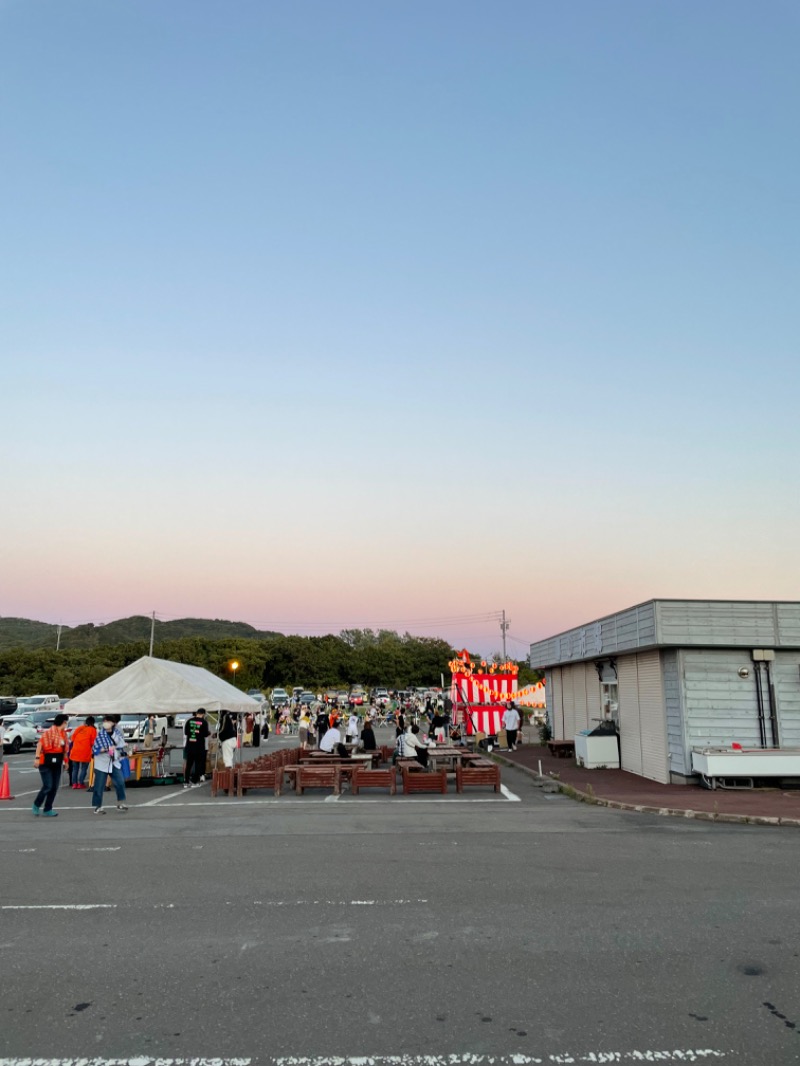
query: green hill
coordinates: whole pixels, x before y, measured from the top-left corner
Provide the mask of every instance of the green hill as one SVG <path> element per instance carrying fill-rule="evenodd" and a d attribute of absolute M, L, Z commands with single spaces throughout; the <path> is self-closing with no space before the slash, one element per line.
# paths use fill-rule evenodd
<path fill-rule="evenodd" d="M 55 648 L 56 640 L 57 626 L 42 622 L 27 619 L 11 618 L 0 618 L 0 650 L 15 648 Z"/>
<path fill-rule="evenodd" d="M 151 619 L 146 616 L 132 616 L 102 625 L 86 624 L 74 627 L 62 626 L 60 648 L 65 649 L 84 649 L 133 643 L 150 639 Z M 234 637 L 253 639 L 268 639 L 281 635 L 272 631 L 260 631 L 247 623 L 216 619 L 185 618 L 163 622 L 155 620 L 155 641 L 160 642 L 188 637 L 202 637 L 213 640 Z M 16 618 L 0 618 L 0 651 L 17 648 L 56 648 L 58 626 L 33 620 Z"/>

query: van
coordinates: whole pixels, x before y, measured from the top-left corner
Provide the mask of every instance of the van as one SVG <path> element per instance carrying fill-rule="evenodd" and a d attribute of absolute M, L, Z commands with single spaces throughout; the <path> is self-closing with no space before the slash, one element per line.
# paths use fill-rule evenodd
<path fill-rule="evenodd" d="M 61 698 L 56 694 L 38 694 L 27 697 L 20 697 L 17 702 L 17 707 L 18 713 L 25 713 L 41 711 L 50 711 L 57 714 L 61 708 Z"/>

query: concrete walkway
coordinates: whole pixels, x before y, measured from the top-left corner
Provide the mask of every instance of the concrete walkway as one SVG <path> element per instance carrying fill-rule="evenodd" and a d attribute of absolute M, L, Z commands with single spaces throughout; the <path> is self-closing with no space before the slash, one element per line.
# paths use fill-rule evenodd
<path fill-rule="evenodd" d="M 620 809 L 644 810 L 648 812 L 726 822 L 752 822 L 758 824 L 800 826 L 800 791 L 787 791 L 776 788 L 745 790 L 710 790 L 698 785 L 664 785 L 622 770 L 602 769 L 588 770 L 577 765 L 574 759 L 557 758 L 550 755 L 546 746 L 524 745 L 513 752 L 501 752 L 499 758 L 538 774 L 540 765 L 544 777 L 556 780 L 562 792 L 576 794 L 576 798 Z"/>

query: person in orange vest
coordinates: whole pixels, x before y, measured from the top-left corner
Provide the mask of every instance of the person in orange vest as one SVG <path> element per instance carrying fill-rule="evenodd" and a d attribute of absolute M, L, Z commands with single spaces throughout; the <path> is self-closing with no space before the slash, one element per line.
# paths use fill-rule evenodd
<path fill-rule="evenodd" d="M 41 734 L 36 749 L 34 765 L 39 771 L 42 781 L 42 785 L 32 805 L 33 816 L 57 816 L 59 812 L 53 811 L 53 805 L 60 783 L 63 764 L 67 746 L 66 724 L 68 719 L 66 714 L 57 714 L 54 719 L 52 726 Z"/>
<path fill-rule="evenodd" d="M 94 716 L 88 716 L 83 724 L 74 731 L 69 750 L 71 789 L 86 790 L 85 780 L 92 758 L 92 747 L 97 735 Z"/>

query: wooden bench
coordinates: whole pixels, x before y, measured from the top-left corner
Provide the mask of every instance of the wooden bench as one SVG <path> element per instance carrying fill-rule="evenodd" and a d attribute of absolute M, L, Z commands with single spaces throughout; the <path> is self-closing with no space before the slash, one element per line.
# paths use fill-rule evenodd
<path fill-rule="evenodd" d="M 358 795 L 361 788 L 388 788 L 391 795 L 396 794 L 396 774 L 394 768 L 380 769 L 367 769 L 359 766 L 352 776 L 351 785 L 351 791 L 353 795 Z"/>
<path fill-rule="evenodd" d="M 403 793 L 407 795 L 420 792 L 433 792 L 447 794 L 447 775 L 444 769 L 419 773 L 408 767 L 402 767 Z"/>
<path fill-rule="evenodd" d="M 235 776 L 235 772 L 234 768 L 222 768 L 220 769 L 214 769 L 212 773 L 211 790 L 212 797 L 216 796 L 219 791 L 223 791 L 232 796 L 234 794 Z"/>
<path fill-rule="evenodd" d="M 500 790 L 501 785 L 500 766 L 486 760 L 487 765 L 473 765 L 468 767 L 456 766 L 456 793 L 462 793 L 465 787 L 492 785 L 497 794 Z"/>
<path fill-rule="evenodd" d="M 405 769 L 414 772 L 424 772 L 426 768 L 414 758 L 401 757 L 396 760 L 396 768 L 402 773 Z"/>
<path fill-rule="evenodd" d="M 301 796 L 306 788 L 332 788 L 334 794 L 341 794 L 341 778 L 339 765 L 319 766 L 310 766 L 301 763 L 297 768 L 296 777 L 296 790 Z"/>
<path fill-rule="evenodd" d="M 282 768 L 274 767 L 270 769 L 252 769 L 246 765 L 239 768 L 237 776 L 237 794 L 240 798 L 248 789 L 270 788 L 277 797 L 281 792 L 281 784 L 283 775 Z"/>
<path fill-rule="evenodd" d="M 574 756 L 574 749 L 575 747 L 574 740 L 551 740 L 546 743 L 551 755 L 560 758 L 569 758 Z"/>

